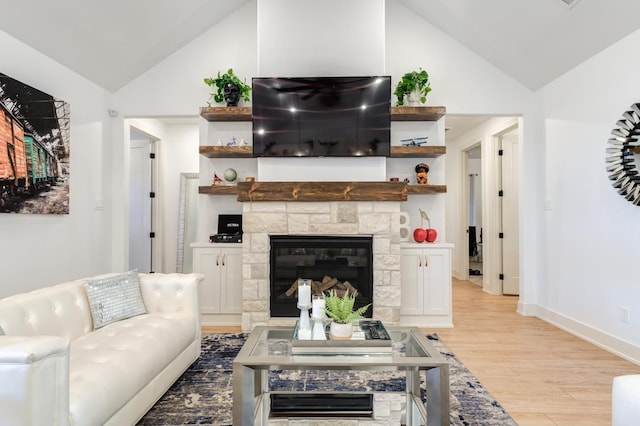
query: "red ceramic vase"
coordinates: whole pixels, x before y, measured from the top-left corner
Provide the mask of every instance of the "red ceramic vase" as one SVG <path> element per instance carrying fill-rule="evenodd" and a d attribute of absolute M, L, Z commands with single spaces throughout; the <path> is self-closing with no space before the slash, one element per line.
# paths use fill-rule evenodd
<path fill-rule="evenodd" d="M 425 241 L 429 243 L 434 243 L 437 238 L 437 232 L 436 230 L 432 228 L 429 228 L 425 230 L 426 232 Z"/>

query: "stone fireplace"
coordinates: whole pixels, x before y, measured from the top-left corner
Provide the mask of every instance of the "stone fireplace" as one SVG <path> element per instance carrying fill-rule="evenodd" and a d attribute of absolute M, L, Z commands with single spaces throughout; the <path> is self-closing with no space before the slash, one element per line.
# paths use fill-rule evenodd
<path fill-rule="evenodd" d="M 372 279 L 373 318 L 382 320 L 391 325 L 398 324 L 400 319 L 400 202 L 247 202 L 243 203 L 243 293 L 242 330 L 246 332 L 259 325 L 292 325 L 297 317 L 277 317 L 271 315 L 270 265 L 270 237 L 290 235 L 329 236 L 370 236 L 372 243 Z"/>

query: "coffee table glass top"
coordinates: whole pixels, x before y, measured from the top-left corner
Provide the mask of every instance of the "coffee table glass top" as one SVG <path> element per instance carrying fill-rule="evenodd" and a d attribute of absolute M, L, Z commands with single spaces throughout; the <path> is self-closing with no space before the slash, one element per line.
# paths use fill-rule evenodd
<path fill-rule="evenodd" d="M 377 365 L 412 366 L 419 365 L 424 366 L 446 364 L 446 360 L 417 327 L 386 327 L 391 339 L 391 351 L 381 351 L 376 347 L 367 347 L 366 341 L 353 341 L 353 346 L 345 345 L 328 352 L 321 351 L 301 354 L 292 352 L 293 327 L 255 327 L 238 357 L 244 361 L 256 365 L 263 363 L 272 364 L 278 357 L 278 364 L 283 365 L 303 364 L 314 359 L 331 357 L 331 364 L 339 364 L 342 358 L 346 365 L 361 364 Z M 327 341 L 327 346 L 334 342 Z"/>

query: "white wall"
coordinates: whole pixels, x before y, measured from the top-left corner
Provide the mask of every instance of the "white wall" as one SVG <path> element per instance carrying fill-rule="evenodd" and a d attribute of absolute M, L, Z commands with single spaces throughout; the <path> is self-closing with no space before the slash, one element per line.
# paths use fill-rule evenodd
<path fill-rule="evenodd" d="M 385 21 L 384 0 L 325 0 L 314 2 L 302 2 L 298 0 L 258 0 L 258 30 L 259 53 L 258 72 L 263 77 L 282 76 L 341 76 L 380 75 L 384 73 Z"/>
<path fill-rule="evenodd" d="M 104 156 L 105 142 L 110 132 L 107 114 L 108 96 L 107 92 L 4 33 L 0 30 L 0 56 L 4 58 L 0 72 L 62 100 L 69 102 L 71 115 L 70 154 L 70 206 L 68 215 L 0 214 L 0 266 L 2 277 L 0 284 L 0 297 L 34 289 L 60 282 L 106 271 L 110 266 L 108 230 L 108 195 L 105 191 L 104 170 L 109 168 L 109 158 Z M 96 210 L 96 202 L 99 198 L 105 205 L 105 210 Z"/>
<path fill-rule="evenodd" d="M 539 287 L 539 315 L 613 349 L 630 354 L 636 361 L 640 360 L 640 283 L 638 276 L 640 229 L 640 209 L 617 194 L 607 177 L 605 158 L 606 142 L 624 112 L 639 99 L 640 81 L 637 76 L 640 60 L 631 54 L 640 42 L 640 32 L 635 32 L 545 87 L 540 93 L 544 111 L 544 141 L 547 151 L 545 189 L 545 254 L 546 274 Z M 620 322 L 620 306 L 629 307 L 630 324 Z M 602 88 L 594 91 L 594 84 L 602 83 Z M 620 65 L 621 57 L 625 62 L 624 66 Z"/>

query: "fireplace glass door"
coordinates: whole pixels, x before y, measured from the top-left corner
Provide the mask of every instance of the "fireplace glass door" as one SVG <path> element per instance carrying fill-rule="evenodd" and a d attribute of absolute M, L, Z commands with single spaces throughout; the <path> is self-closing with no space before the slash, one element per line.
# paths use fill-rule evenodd
<path fill-rule="evenodd" d="M 333 289 L 339 296 L 348 292 L 356 295 L 355 309 L 373 302 L 373 275 L 372 236 L 319 236 L 297 235 L 271 235 L 270 240 L 270 291 L 271 317 L 295 317 L 299 315 L 297 304 L 297 279 L 312 279 L 312 294 L 328 293 Z M 373 304 L 364 315 L 370 318 L 373 310 Z"/>

